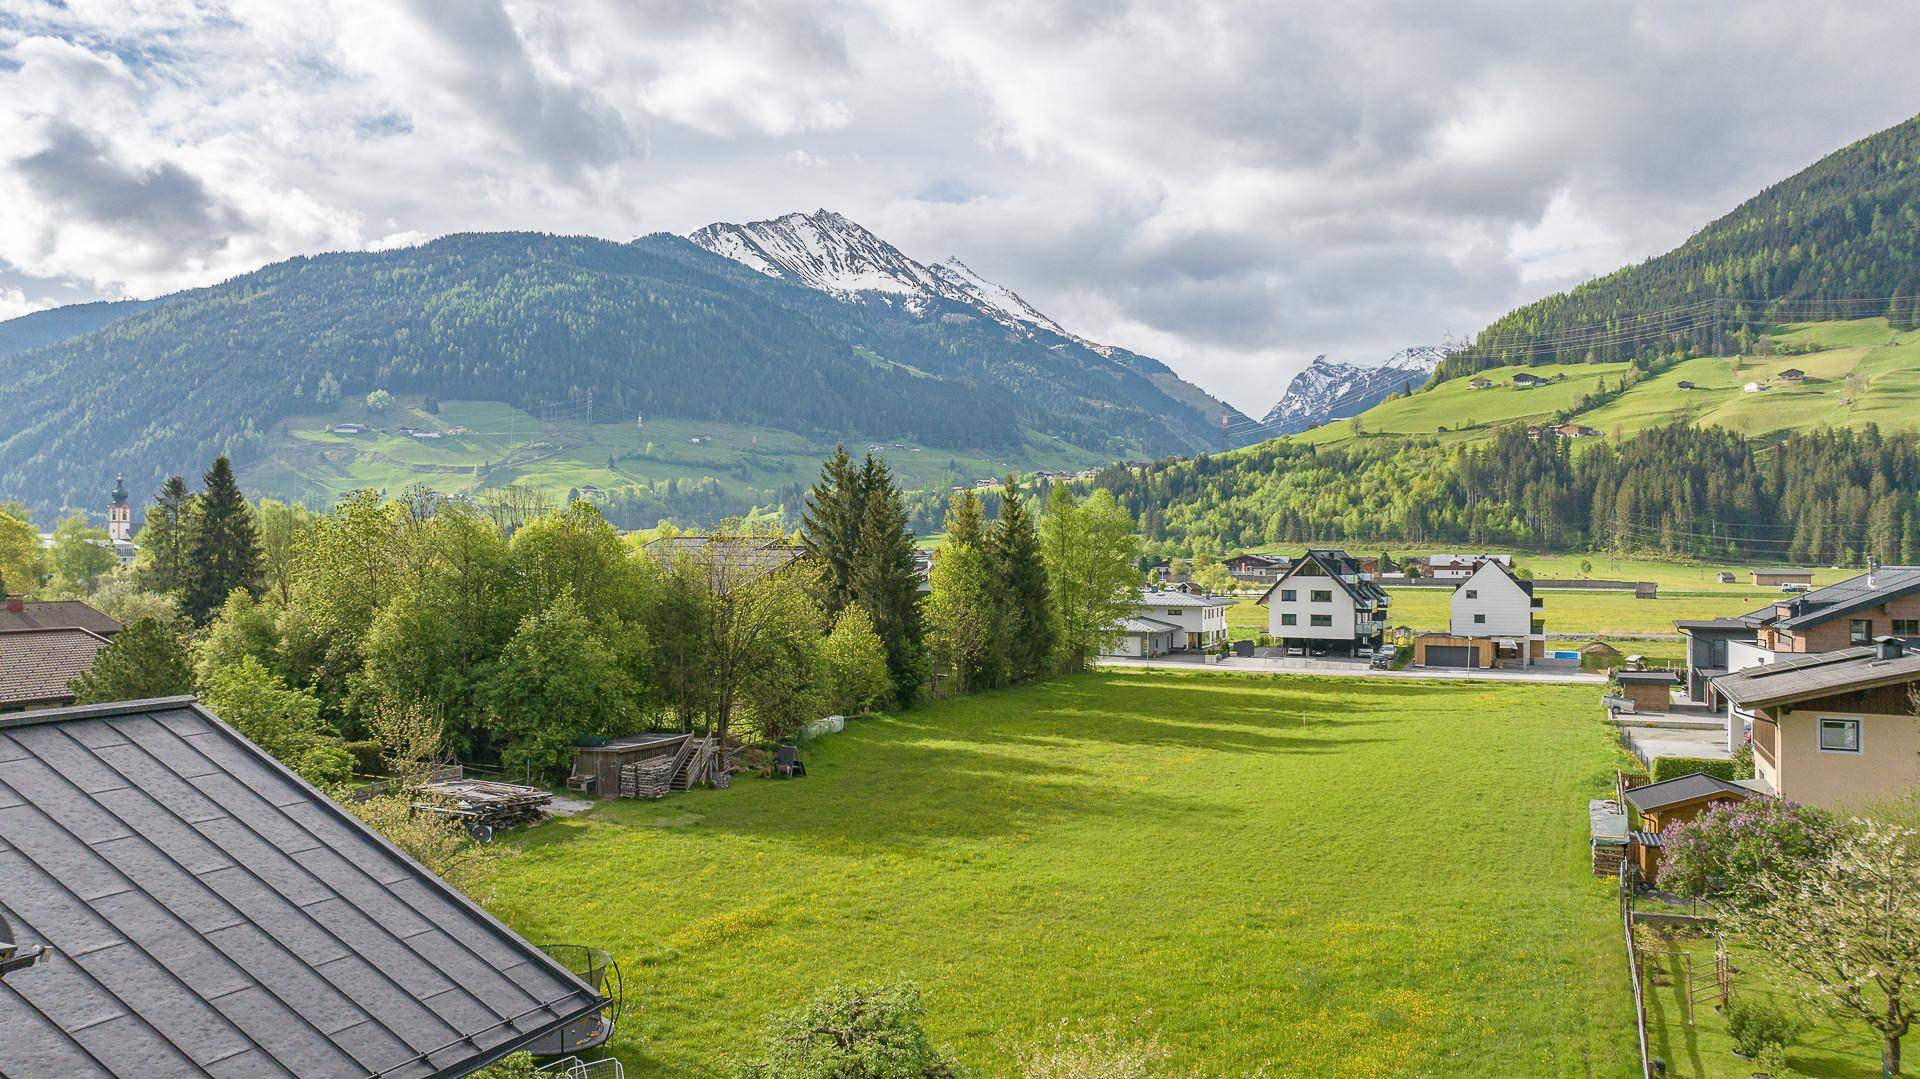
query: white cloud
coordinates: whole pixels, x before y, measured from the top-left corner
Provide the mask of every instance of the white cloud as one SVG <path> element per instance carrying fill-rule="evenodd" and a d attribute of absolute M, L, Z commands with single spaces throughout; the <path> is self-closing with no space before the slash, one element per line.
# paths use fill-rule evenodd
<path fill-rule="evenodd" d="M 1670 246 L 1747 195 L 1850 140 L 1902 119 L 1920 83 L 1901 43 L 1920 27 L 1920 10 L 1889 0 L 1826 9 L 1762 0 L 1737 19 L 1645 1 L 1523 7 L 1382 0 L 1319 7 L 1226 0 L 1180 5 L 1073 0 L 484 0 L 454 6 L 423 0 L 229 0 L 222 6 L 126 0 L 15 0 L 0 36 L 0 303 L 140 294 L 207 283 L 298 252 L 386 248 L 457 230 L 523 228 L 626 236 L 823 206 L 841 210 L 927 260 L 956 254 L 1080 332 L 1158 356 L 1249 410 L 1264 410 L 1294 368 L 1317 352 L 1360 359 L 1477 328 L 1518 301 Z"/>

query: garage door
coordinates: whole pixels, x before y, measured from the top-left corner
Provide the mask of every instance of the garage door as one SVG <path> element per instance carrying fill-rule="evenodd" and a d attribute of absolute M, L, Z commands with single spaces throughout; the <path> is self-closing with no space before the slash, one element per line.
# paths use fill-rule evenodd
<path fill-rule="evenodd" d="M 1427 666 L 1438 667 L 1471 668 L 1477 666 L 1477 650 L 1469 646 L 1430 646 L 1425 651 Z"/>

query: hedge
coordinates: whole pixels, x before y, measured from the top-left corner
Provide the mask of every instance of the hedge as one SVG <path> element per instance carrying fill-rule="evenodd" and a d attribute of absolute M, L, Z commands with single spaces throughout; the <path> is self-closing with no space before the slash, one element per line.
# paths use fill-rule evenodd
<path fill-rule="evenodd" d="M 1729 781 L 1739 779 L 1733 760 L 1677 757 L 1654 757 L 1650 767 L 1650 781 L 1656 783 L 1698 772 Z"/>

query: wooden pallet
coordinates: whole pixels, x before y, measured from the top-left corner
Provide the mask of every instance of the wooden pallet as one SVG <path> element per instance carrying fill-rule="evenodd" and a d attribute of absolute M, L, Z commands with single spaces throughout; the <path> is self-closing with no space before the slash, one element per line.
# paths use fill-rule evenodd
<path fill-rule="evenodd" d="M 620 796 L 624 798 L 641 798 L 656 799 L 664 797 L 669 791 L 674 774 L 676 758 L 671 757 L 660 757 L 622 766 L 620 772 Z"/>

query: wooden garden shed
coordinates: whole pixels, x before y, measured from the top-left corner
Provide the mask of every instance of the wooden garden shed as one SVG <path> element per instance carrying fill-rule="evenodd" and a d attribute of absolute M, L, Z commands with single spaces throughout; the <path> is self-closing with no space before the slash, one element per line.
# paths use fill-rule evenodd
<path fill-rule="evenodd" d="M 1680 682 L 1676 672 L 1664 670 L 1618 670 L 1613 674 L 1623 696 L 1632 702 L 1634 711 L 1640 713 L 1669 711 L 1672 706 L 1672 690 Z"/>
<path fill-rule="evenodd" d="M 599 797 L 611 797 L 619 794 L 621 767 L 656 758 L 673 756 L 692 735 L 681 732 L 645 732 L 608 740 L 604 744 L 575 747 L 570 786 Z"/>
<path fill-rule="evenodd" d="M 1744 786 L 1699 772 L 1667 780 L 1628 789 L 1624 798 L 1641 816 L 1641 827 L 1630 834 L 1629 849 L 1643 880 L 1656 882 L 1660 856 L 1660 832 L 1670 824 L 1690 821 L 1714 805 L 1743 802 L 1757 793 Z"/>

